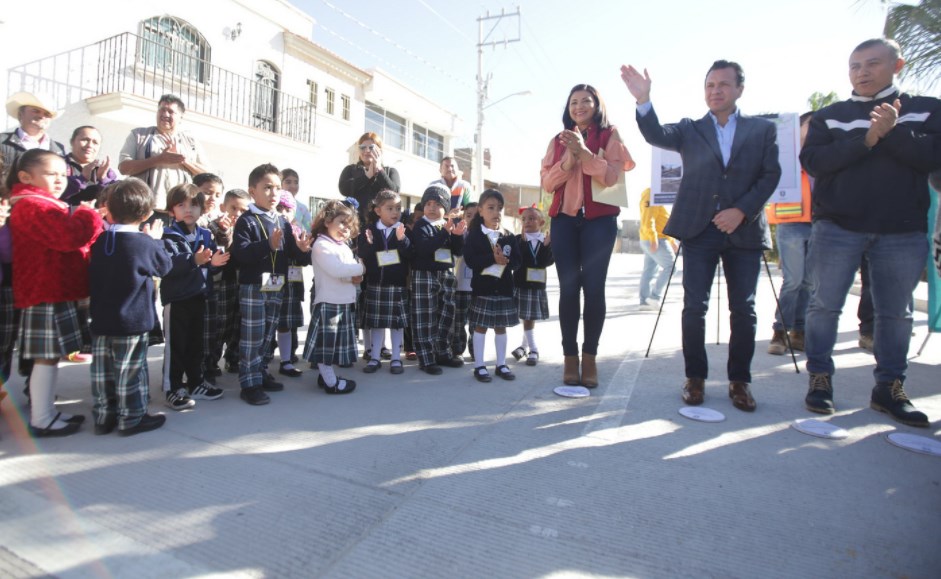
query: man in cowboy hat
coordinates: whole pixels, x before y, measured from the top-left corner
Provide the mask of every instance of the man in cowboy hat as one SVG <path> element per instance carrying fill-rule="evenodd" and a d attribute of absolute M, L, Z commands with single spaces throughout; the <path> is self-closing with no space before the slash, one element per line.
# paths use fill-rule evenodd
<path fill-rule="evenodd" d="M 10 116 L 17 119 L 20 125 L 17 129 L 11 132 L 0 133 L 0 152 L 3 158 L 3 180 L 7 173 L 22 154 L 31 149 L 39 148 L 52 151 L 64 157 L 66 153 L 62 144 L 53 140 L 46 132 L 51 121 L 56 115 L 55 107 L 52 99 L 45 95 L 23 92 L 19 92 L 12 95 L 6 103 L 6 110 Z"/>

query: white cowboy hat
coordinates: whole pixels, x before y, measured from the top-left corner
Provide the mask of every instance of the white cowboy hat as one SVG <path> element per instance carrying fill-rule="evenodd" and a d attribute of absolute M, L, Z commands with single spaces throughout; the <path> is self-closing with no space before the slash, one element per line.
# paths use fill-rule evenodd
<path fill-rule="evenodd" d="M 18 118 L 20 108 L 26 106 L 32 106 L 49 112 L 53 119 L 57 114 L 54 104 L 54 100 L 47 95 L 40 93 L 17 92 L 10 97 L 6 104 L 6 109 L 9 115 L 14 118 Z"/>

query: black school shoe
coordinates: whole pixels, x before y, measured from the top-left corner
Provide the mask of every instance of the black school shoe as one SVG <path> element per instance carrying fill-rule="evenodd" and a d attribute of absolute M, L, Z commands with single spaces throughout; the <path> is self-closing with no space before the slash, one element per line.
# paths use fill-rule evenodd
<path fill-rule="evenodd" d="M 452 356 L 444 355 L 436 355 L 436 361 L 438 365 L 443 366 L 454 368 L 461 368 L 464 364 L 464 360 L 462 356 L 456 355 Z"/>
<path fill-rule="evenodd" d="M 375 373 L 379 370 L 381 366 L 381 362 L 378 360 L 370 360 L 364 368 L 363 366 L 363 372 L 369 374 Z"/>
<path fill-rule="evenodd" d="M 440 375 L 444 372 L 441 367 L 435 364 L 430 364 L 428 365 L 419 367 L 422 371 L 430 375 L 436 376 Z"/>
<path fill-rule="evenodd" d="M 106 435 L 112 432 L 117 426 L 117 418 L 108 420 L 103 424 L 94 424 L 94 435 Z"/>
<path fill-rule="evenodd" d="M 55 437 L 64 437 L 76 433 L 80 427 L 80 423 L 70 422 L 66 422 L 66 427 L 55 429 L 51 428 L 61 416 L 61 413 L 57 413 L 47 426 L 43 428 L 36 427 L 32 425 L 28 425 L 28 429 L 33 438 Z"/>
<path fill-rule="evenodd" d="M 348 394 L 354 391 L 356 387 L 356 382 L 352 380 L 347 379 L 337 376 L 337 381 L 333 386 L 327 385 L 324 389 L 327 394 L 335 395 Z"/>
<path fill-rule="evenodd" d="M 267 392 L 278 392 L 284 390 L 284 384 L 276 381 L 273 376 L 269 373 L 265 371 L 262 383 L 262 389 Z"/>
<path fill-rule="evenodd" d="M 123 437 L 130 436 L 145 432 L 151 431 L 159 428 L 164 425 L 166 419 L 165 415 L 161 414 L 153 415 L 145 414 L 136 425 L 125 429 L 119 429 L 118 434 Z"/>
<path fill-rule="evenodd" d="M 304 373 L 295 367 L 293 367 L 293 363 L 287 363 L 281 362 L 279 369 L 279 374 L 289 377 L 294 378 L 300 377 Z M 288 364 L 292 364 L 291 368 L 284 367 Z"/>
<path fill-rule="evenodd" d="M 492 381 L 492 377 L 484 366 L 480 366 L 475 368 L 473 373 L 476 380 L 483 383 L 489 383 Z"/>
<path fill-rule="evenodd" d="M 497 376 L 505 380 L 511 381 L 516 379 L 515 374 L 510 370 L 508 366 L 504 365 L 496 366 L 495 372 Z"/>
<path fill-rule="evenodd" d="M 270 403 L 270 399 L 261 386 L 242 388 L 240 394 L 241 399 L 251 405 L 264 405 Z"/>

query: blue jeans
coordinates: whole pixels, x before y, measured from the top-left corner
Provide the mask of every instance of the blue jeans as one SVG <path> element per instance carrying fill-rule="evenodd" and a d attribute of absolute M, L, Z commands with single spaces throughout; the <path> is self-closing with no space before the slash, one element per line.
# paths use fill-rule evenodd
<path fill-rule="evenodd" d="M 791 330 L 804 331 L 806 311 L 808 306 L 812 284 L 806 258 L 808 253 L 811 230 L 811 223 L 781 223 L 777 225 L 776 238 L 783 279 L 779 294 L 780 311 L 776 312 L 773 331 L 786 331 Z"/>
<path fill-rule="evenodd" d="M 761 249 L 745 249 L 731 246 L 728 235 L 721 232 L 712 223 L 697 237 L 683 241 L 684 264 L 683 269 L 684 307 L 682 315 L 682 338 L 686 377 L 707 379 L 708 375 L 708 363 L 705 346 L 705 326 L 711 290 L 720 257 L 726 277 L 730 312 L 730 333 L 727 372 L 729 381 L 751 382 L 750 365 L 754 353 L 757 318 L 755 312 L 755 295 L 762 254 Z"/>
<path fill-rule="evenodd" d="M 610 216 L 589 220 L 585 219 L 583 214 L 573 217 L 561 213 L 551 219 L 551 233 L 552 247 L 560 287 L 559 314 L 564 356 L 577 356 L 579 352 L 577 338 L 580 317 L 584 317 L 584 326 L 582 352 L 595 356 L 606 316 L 605 283 L 609 264 L 617 234 L 616 216 Z M 581 312 L 581 293 L 585 296 L 584 313 Z"/>
<path fill-rule="evenodd" d="M 640 293 L 639 300 L 642 305 L 649 296 L 658 301 L 663 296 L 663 291 L 670 277 L 673 267 L 675 256 L 668 239 L 659 239 L 656 251 L 650 251 L 650 241 L 640 240 L 640 246 L 645 256 L 643 270 L 640 280 Z M 659 266 L 660 270 L 651 293 L 651 281 Z"/>
<path fill-rule="evenodd" d="M 874 332 L 875 378 L 876 382 L 891 382 L 898 378 L 904 381 L 912 326 L 911 297 L 926 263 L 928 245 L 925 233 L 873 234 L 849 231 L 829 221 L 820 220 L 813 225 L 809 258 L 813 274 L 814 288 L 807 316 L 805 346 L 808 372 L 833 374 L 835 370 L 832 354 L 837 335 L 839 318 L 859 264 L 864 257 L 868 261 L 870 285 L 875 316 Z"/>

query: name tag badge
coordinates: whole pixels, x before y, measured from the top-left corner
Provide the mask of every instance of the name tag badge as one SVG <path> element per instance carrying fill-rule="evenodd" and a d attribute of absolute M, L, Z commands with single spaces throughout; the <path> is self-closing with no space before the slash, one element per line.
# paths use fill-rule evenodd
<path fill-rule="evenodd" d="M 439 263 L 445 263 L 453 265 L 452 254 L 450 248 L 440 248 L 435 251 L 435 261 Z"/>
<path fill-rule="evenodd" d="M 382 267 L 399 264 L 400 260 L 399 252 L 396 250 L 388 250 L 384 251 L 380 251 L 376 253 L 377 261 L 379 266 Z"/>
<path fill-rule="evenodd" d="M 289 266 L 287 280 L 290 282 L 303 282 L 303 268 L 299 266 Z"/>
<path fill-rule="evenodd" d="M 261 292 L 278 292 L 282 290 L 286 279 L 281 275 L 274 275 L 266 272 L 262 274 L 262 285 Z"/>
<path fill-rule="evenodd" d="M 546 283 L 547 277 L 546 269 L 542 268 L 527 268 L 526 279 L 527 282 L 533 282 Z"/>
<path fill-rule="evenodd" d="M 482 274 L 498 278 L 502 277 L 504 271 L 507 265 L 501 264 L 494 264 L 482 270 Z"/>

